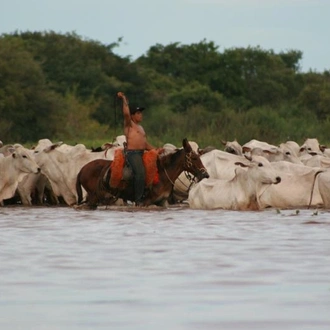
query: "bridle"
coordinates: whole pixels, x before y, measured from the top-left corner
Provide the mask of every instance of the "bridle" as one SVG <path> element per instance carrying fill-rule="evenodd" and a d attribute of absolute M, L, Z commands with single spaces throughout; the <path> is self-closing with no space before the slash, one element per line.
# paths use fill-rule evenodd
<path fill-rule="evenodd" d="M 191 176 L 190 172 L 184 171 L 184 173 L 186 177 L 190 183 L 188 187 L 178 176 L 178 179 L 177 180 L 187 189 L 186 192 L 189 192 L 190 189 L 195 182 L 195 180 L 196 176 Z"/>
<path fill-rule="evenodd" d="M 189 191 L 191 187 L 195 182 L 196 176 L 191 176 L 191 174 L 187 171 L 182 171 L 184 172 L 186 177 L 190 183 L 190 184 L 188 187 L 178 176 L 177 181 L 178 179 L 180 183 L 187 188 L 187 192 Z M 192 149 L 189 153 L 185 153 L 185 160 L 183 166 L 183 168 L 190 168 L 193 166 L 192 157 L 195 153 Z M 171 179 L 169 176 L 167 171 L 165 167 L 164 169 L 164 173 L 165 171 L 166 176 L 172 185 L 174 186 L 175 183 Z M 201 172 L 206 172 L 206 169 L 204 168 L 199 168 L 198 170 Z"/>

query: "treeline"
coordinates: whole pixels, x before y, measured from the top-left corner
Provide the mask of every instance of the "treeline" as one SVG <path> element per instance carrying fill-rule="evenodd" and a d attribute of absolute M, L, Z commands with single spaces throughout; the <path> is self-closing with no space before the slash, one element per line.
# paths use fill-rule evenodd
<path fill-rule="evenodd" d="M 93 146 L 111 140 L 122 132 L 123 123 L 120 104 L 115 96 L 117 91 L 125 91 L 131 103 L 146 106 L 143 125 L 151 142 L 157 146 L 167 142 L 179 145 L 184 137 L 196 141 L 202 146 L 210 145 L 221 147 L 221 140 L 237 140 L 242 144 L 253 138 L 276 144 L 288 140 L 294 140 L 300 143 L 307 137 L 317 137 L 324 145 L 330 141 L 330 71 L 302 73 L 299 64 L 303 56 L 302 51 L 294 50 L 278 53 L 256 47 L 226 49 L 220 53 L 218 46 L 205 40 L 198 43 L 187 45 L 172 43 L 168 45 L 155 44 L 144 55 L 133 61 L 130 57 L 121 57 L 115 54 L 115 49 L 121 46 L 122 38 L 107 46 L 93 40 L 86 40 L 74 33 L 61 34 L 50 32 L 18 32 L 0 35 L 0 139 L 5 143 L 33 143 L 43 138 L 70 143 L 78 142 Z"/>

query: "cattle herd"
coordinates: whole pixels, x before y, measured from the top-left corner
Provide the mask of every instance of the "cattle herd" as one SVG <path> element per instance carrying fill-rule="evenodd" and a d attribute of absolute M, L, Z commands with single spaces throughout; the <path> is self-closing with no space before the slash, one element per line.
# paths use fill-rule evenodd
<path fill-rule="evenodd" d="M 210 177 L 196 183 L 189 173 L 182 172 L 174 183 L 173 191 L 168 203 L 184 203 L 193 209 L 259 210 L 267 208 L 287 209 L 306 208 L 330 208 L 330 149 L 320 145 L 316 138 L 309 138 L 301 145 L 291 140 L 277 146 L 253 139 L 242 146 L 236 141 L 222 141 L 225 150 L 213 148 L 200 149 L 195 141 L 190 143 L 195 152 L 200 154 L 200 158 Z M 54 143 L 47 139 L 39 140 L 37 145 L 29 150 L 20 144 L 6 145 L 0 144 L 0 201 L 2 207 L 12 204 L 28 206 L 37 205 L 63 205 L 78 208 L 77 201 L 76 180 L 79 172 L 84 165 L 96 159 L 113 160 L 115 150 L 123 147 L 125 136 L 118 136 L 113 142 L 103 145 L 99 151 L 87 149 L 82 143 L 72 146 L 62 143 Z M 174 145 L 164 144 L 165 153 L 176 149 Z"/>

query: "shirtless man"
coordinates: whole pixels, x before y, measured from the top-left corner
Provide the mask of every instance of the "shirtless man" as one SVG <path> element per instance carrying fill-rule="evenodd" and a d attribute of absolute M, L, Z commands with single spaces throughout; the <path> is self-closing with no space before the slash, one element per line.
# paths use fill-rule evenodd
<path fill-rule="evenodd" d="M 143 201 L 143 197 L 145 185 L 145 171 L 142 157 L 145 150 L 155 149 L 152 145 L 147 142 L 146 134 L 142 126 L 139 124 L 142 120 L 142 111 L 146 108 L 140 107 L 129 107 L 129 103 L 127 98 L 122 91 L 117 93 L 118 98 L 122 99 L 122 109 L 124 117 L 124 133 L 126 137 L 127 144 L 126 149 L 126 156 L 132 168 L 134 179 L 134 183 L 135 201 L 136 205 L 141 205 Z M 163 150 L 158 149 L 158 153 Z"/>

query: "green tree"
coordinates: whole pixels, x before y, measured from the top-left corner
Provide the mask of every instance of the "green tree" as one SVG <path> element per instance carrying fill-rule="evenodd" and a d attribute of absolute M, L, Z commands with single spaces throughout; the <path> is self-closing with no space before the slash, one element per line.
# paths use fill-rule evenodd
<path fill-rule="evenodd" d="M 27 48 L 34 55 L 34 59 L 41 65 L 50 88 L 64 96 L 67 92 L 73 92 L 72 88 L 75 89 L 74 93 L 83 100 L 88 100 L 92 97 L 100 100 L 98 108 L 93 114 L 93 118 L 97 120 L 101 123 L 113 124 L 113 115 L 114 96 L 118 90 L 124 90 L 130 95 L 138 95 L 143 88 L 143 79 L 140 79 L 136 65 L 132 64 L 129 57 L 122 58 L 112 51 L 121 44 L 122 38 L 119 38 L 118 41 L 108 45 L 104 45 L 99 42 L 92 40 L 85 40 L 75 33 L 58 34 L 52 31 L 48 32 L 26 32 L 13 35 L 24 40 Z"/>
<path fill-rule="evenodd" d="M 52 124 L 49 120 L 52 113 L 57 108 L 62 105 L 61 99 L 57 98 L 53 92 L 47 88 L 43 72 L 39 64 L 35 62 L 31 54 L 25 49 L 24 44 L 20 39 L 4 36 L 0 38 L 0 72 L 1 76 L 0 83 L 0 113 L 2 120 L 1 128 L 2 134 L 2 140 L 9 141 L 31 141 L 47 135 L 48 136 L 54 132 Z"/>
<path fill-rule="evenodd" d="M 231 101 L 239 109 L 246 110 L 254 106 L 260 106 L 264 105 L 273 106 L 277 106 L 282 102 L 284 102 L 296 96 L 298 92 L 298 86 L 296 80 L 295 71 L 298 64 L 289 57 L 284 54 L 278 55 L 271 50 L 267 51 L 263 50 L 259 47 L 254 48 L 250 47 L 246 48 L 236 48 L 225 50 L 221 56 L 221 60 L 217 72 L 217 78 L 212 83 L 211 89 L 218 91 Z M 295 58 L 298 60 L 299 56 Z"/>
<path fill-rule="evenodd" d="M 171 105 L 171 109 L 175 112 L 187 112 L 189 108 L 197 106 L 201 106 L 208 110 L 212 112 L 220 112 L 224 108 L 225 102 L 224 98 L 218 93 L 214 92 L 206 85 L 202 85 L 198 83 L 194 82 L 190 84 L 186 84 L 184 88 L 169 95 L 169 102 Z"/>
<path fill-rule="evenodd" d="M 65 103 L 66 107 L 52 115 L 52 119 L 55 124 L 55 129 L 54 138 L 61 140 L 68 139 L 68 140 L 77 142 L 84 140 L 95 140 L 98 138 L 105 138 L 109 133 L 109 129 L 108 125 L 103 125 L 92 118 L 93 113 L 98 109 L 98 101 L 92 98 L 83 102 L 76 96 L 74 88 L 72 92 L 68 92 L 65 96 Z"/>
<path fill-rule="evenodd" d="M 329 117 L 330 119 L 330 71 L 325 71 L 322 75 L 314 72 L 310 72 L 305 75 L 304 78 L 305 83 L 302 89 L 298 98 L 298 101 L 301 107 L 303 107 L 315 113 L 319 120 L 323 120 Z"/>
<path fill-rule="evenodd" d="M 146 55 L 142 56 L 136 61 L 138 65 L 140 65 L 151 68 L 163 75 L 177 79 L 179 79 L 184 82 L 191 82 L 195 81 L 203 84 L 207 84 L 211 81 L 213 72 L 217 67 L 219 62 L 220 56 L 218 52 L 218 47 L 212 42 L 207 42 L 205 39 L 200 42 L 189 45 L 182 45 L 177 42 L 164 46 L 160 44 L 153 46 L 147 51 Z"/>

